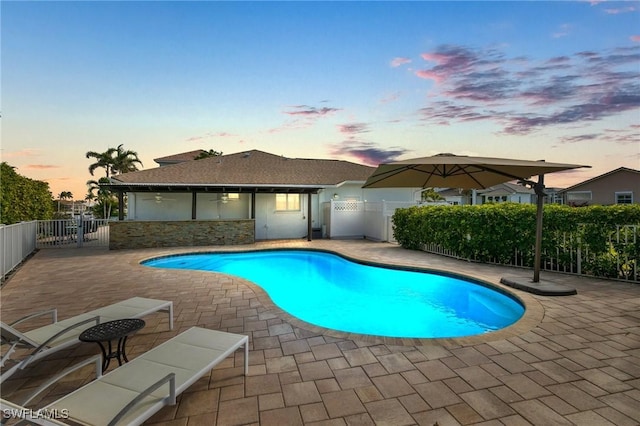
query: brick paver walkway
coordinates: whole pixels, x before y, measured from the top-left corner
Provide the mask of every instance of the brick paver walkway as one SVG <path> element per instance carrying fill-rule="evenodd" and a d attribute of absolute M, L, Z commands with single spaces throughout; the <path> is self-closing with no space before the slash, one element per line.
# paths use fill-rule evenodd
<path fill-rule="evenodd" d="M 163 409 L 146 424 L 181 425 L 293 425 L 300 424 L 339 425 L 375 424 L 382 425 L 639 425 L 640 410 L 640 286 L 616 282 L 546 273 L 542 276 L 577 287 L 579 295 L 556 298 L 534 296 L 513 290 L 527 305 L 527 315 L 517 324 L 504 330 L 472 338 L 404 341 L 376 339 L 325 331 L 302 322 L 276 309 L 262 290 L 243 279 L 214 273 L 155 269 L 140 266 L 141 259 L 177 252 L 252 249 L 279 247 L 307 247 L 327 249 L 365 260 L 455 271 L 498 284 L 500 276 L 531 272 L 453 260 L 408 250 L 386 243 L 317 240 L 259 243 L 252 246 L 108 251 L 99 249 L 40 250 L 2 288 L 2 320 L 6 322 L 40 309 L 56 306 L 62 319 L 134 296 L 173 300 L 175 307 L 175 330 L 169 332 L 166 314 L 146 316 L 147 326 L 127 342 L 130 359 L 193 325 L 250 335 L 250 373 L 243 376 L 243 354 L 240 350 L 188 389 L 175 405 Z M 2 397 L 15 401 L 59 370 L 97 352 L 97 345 L 81 344 L 44 359 L 2 384 Z M 93 372 L 89 369 L 76 373 L 34 403 L 39 406 L 88 382 Z"/>

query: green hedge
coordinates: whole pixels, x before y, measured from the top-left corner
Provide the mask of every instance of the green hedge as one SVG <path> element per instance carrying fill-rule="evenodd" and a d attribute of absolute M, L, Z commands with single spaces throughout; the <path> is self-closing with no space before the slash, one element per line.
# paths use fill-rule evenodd
<path fill-rule="evenodd" d="M 473 206 L 421 206 L 396 210 L 393 217 L 395 238 L 404 247 L 410 249 L 423 249 L 425 245 L 434 244 L 461 257 L 478 261 L 533 266 L 535 238 L 536 206 L 528 204 L 502 203 Z M 629 205 L 574 207 L 559 205 L 548 205 L 544 208 L 543 231 L 544 268 L 576 272 L 575 250 L 579 247 L 582 253 L 582 273 L 613 278 L 627 278 L 640 257 L 640 226 L 619 228 L 620 225 L 640 225 L 640 204 Z"/>

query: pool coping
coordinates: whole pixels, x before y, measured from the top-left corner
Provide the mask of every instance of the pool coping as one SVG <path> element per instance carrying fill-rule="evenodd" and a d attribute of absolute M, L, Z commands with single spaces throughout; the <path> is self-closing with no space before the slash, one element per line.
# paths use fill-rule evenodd
<path fill-rule="evenodd" d="M 421 267 L 409 264 L 399 264 L 383 262 L 377 262 L 328 249 L 287 247 L 279 248 L 270 247 L 245 249 L 239 248 L 222 248 L 218 250 L 209 248 L 203 249 L 191 248 L 191 250 L 171 250 L 166 253 L 144 258 L 137 261 L 138 266 L 144 267 L 143 263 L 150 260 L 168 257 L 175 257 L 193 254 L 203 254 L 210 253 L 214 254 L 290 250 L 323 252 L 333 254 L 357 263 L 394 269 L 410 270 L 438 274 L 466 280 L 488 287 L 517 299 L 524 307 L 523 316 L 513 324 L 502 329 L 472 336 L 440 338 L 402 338 L 345 332 L 319 326 L 304 321 L 288 313 L 274 303 L 268 293 L 257 284 L 244 278 L 234 275 L 211 271 L 202 271 L 202 273 L 211 273 L 230 276 L 247 285 L 255 294 L 258 300 L 265 309 L 264 314 L 271 314 L 296 327 L 318 334 L 326 335 L 340 339 L 356 340 L 370 344 L 381 344 L 399 346 L 425 346 L 438 344 L 448 348 L 471 345 L 516 337 L 528 332 L 540 324 L 544 316 L 544 309 L 541 303 L 528 293 L 524 292 L 514 293 L 513 289 L 500 283 L 495 283 L 479 278 L 446 269 Z M 174 269 L 178 274 L 180 269 Z"/>

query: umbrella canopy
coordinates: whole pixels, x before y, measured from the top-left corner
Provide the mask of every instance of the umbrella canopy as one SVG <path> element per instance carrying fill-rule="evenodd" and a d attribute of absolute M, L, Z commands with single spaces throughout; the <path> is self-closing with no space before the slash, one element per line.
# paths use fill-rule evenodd
<path fill-rule="evenodd" d="M 442 187 L 472 189 L 484 189 L 502 183 L 515 180 L 526 181 L 532 176 L 589 166 L 538 161 L 464 156 L 449 154 L 439 154 L 434 156 L 418 158 L 383 164 L 378 167 L 365 183 L 364 188 L 414 187 L 415 188 Z"/>
<path fill-rule="evenodd" d="M 463 156 L 451 154 L 438 154 L 438 155 L 395 162 L 380 165 L 364 184 L 363 188 L 381 188 L 404 187 L 418 188 L 441 187 L 472 189 L 484 189 L 502 183 L 515 180 L 530 186 L 536 191 L 537 199 L 535 257 L 533 283 L 538 283 L 540 279 L 540 274 L 543 208 L 544 198 L 544 174 L 590 166 L 559 163 L 551 163 L 544 161 L 534 161 L 494 158 Z M 530 181 L 529 177 L 538 175 L 537 182 Z"/>

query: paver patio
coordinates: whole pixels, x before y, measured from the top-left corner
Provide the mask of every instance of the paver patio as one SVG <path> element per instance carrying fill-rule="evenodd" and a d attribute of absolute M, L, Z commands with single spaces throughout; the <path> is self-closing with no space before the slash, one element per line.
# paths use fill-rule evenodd
<path fill-rule="evenodd" d="M 170 253 L 291 247 L 329 249 L 357 259 L 453 271 L 498 285 L 501 275 L 512 275 L 515 269 L 471 263 L 403 249 L 395 245 L 365 241 L 298 240 L 259 243 L 249 246 L 109 251 L 105 249 L 45 249 L 26 262 L 2 287 L 2 320 L 7 322 L 43 308 L 56 307 L 62 319 L 134 296 L 171 300 L 175 310 L 175 329 L 169 332 L 166 315 L 149 315 L 146 328 L 129 339 L 127 351 L 131 359 L 194 325 L 248 335 L 250 339 L 250 372 L 243 376 L 243 353 L 239 350 L 180 396 L 176 405 L 164 408 L 146 424 L 181 425 L 294 425 L 298 424 L 337 425 L 371 424 L 386 425 L 638 425 L 640 417 L 640 285 L 543 272 L 543 277 L 576 287 L 579 295 L 551 298 L 509 289 L 527 304 L 527 313 L 520 322 L 504 330 L 470 338 L 423 340 L 382 339 L 333 332 L 306 324 L 279 310 L 259 287 L 241 278 L 209 272 L 147 268 L 138 264 L 141 260 Z M 16 401 L 56 372 L 97 352 L 97 345 L 80 343 L 72 349 L 51 355 L 5 381 L 1 390 L 3 398 Z M 44 394 L 34 405 L 43 405 L 91 380 L 93 372 L 88 366 Z"/>

